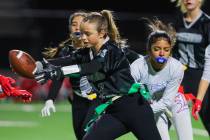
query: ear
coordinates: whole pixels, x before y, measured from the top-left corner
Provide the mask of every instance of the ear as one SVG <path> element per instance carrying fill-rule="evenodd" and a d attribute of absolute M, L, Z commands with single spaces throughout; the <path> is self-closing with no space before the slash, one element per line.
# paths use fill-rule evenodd
<path fill-rule="evenodd" d="M 105 38 L 104 37 L 106 34 L 107 33 L 103 30 L 101 30 L 99 34 L 100 39 L 101 38 Z"/>

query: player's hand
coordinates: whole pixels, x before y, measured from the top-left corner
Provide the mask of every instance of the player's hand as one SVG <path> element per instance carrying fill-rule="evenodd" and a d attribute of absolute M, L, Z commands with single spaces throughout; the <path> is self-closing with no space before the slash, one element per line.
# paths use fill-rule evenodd
<path fill-rule="evenodd" d="M 45 102 L 45 106 L 42 108 L 41 112 L 41 116 L 44 117 L 52 115 L 50 114 L 51 110 L 54 112 L 56 112 L 55 106 L 54 105 L 53 100 L 48 100 Z"/>
<path fill-rule="evenodd" d="M 12 97 L 16 97 L 21 99 L 23 103 L 24 102 L 27 103 L 31 102 L 32 94 L 29 92 L 25 90 L 21 90 L 19 89 L 13 88 L 11 94 Z"/>
<path fill-rule="evenodd" d="M 43 84 L 47 82 L 47 81 L 51 79 L 52 80 L 56 79 L 56 80 L 60 79 L 63 75 L 60 67 L 58 66 L 53 65 L 49 63 L 45 60 L 46 61 L 45 64 L 46 65 L 44 69 L 39 71 L 37 71 L 34 73 L 36 81 L 41 84 Z"/>
<path fill-rule="evenodd" d="M 12 83 L 13 85 L 16 81 L 13 79 L 9 77 L 7 77 L 0 75 L 0 84 L 3 92 L 8 96 L 12 95 L 11 94 L 12 88 Z"/>
<path fill-rule="evenodd" d="M 199 114 L 198 114 L 201 109 L 202 101 L 198 99 L 195 99 L 194 104 L 192 108 L 192 115 L 195 120 L 198 120 Z"/>

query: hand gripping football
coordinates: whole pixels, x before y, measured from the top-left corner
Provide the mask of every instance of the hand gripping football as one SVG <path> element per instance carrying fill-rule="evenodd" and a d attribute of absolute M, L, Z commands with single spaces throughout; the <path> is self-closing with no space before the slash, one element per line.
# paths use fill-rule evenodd
<path fill-rule="evenodd" d="M 9 53 L 9 62 L 12 69 L 12 70 L 21 76 L 28 78 L 34 78 L 33 71 L 35 71 L 36 67 L 35 60 L 27 53 L 23 51 L 19 50 L 10 50 Z"/>

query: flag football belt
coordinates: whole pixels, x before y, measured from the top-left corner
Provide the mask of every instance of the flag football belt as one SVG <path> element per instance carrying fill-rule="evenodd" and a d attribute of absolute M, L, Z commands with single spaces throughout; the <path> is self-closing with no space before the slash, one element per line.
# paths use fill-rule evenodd
<path fill-rule="evenodd" d="M 93 92 L 87 93 L 89 94 L 84 95 L 79 91 L 75 90 L 74 93 L 79 96 L 85 98 L 89 99 L 90 100 L 96 99 L 97 98 L 97 94 Z"/>
<path fill-rule="evenodd" d="M 87 124 L 84 130 L 86 132 L 90 131 L 89 130 L 93 125 L 96 121 L 96 120 L 100 118 L 101 115 L 105 113 L 105 111 L 109 105 L 110 106 L 115 101 L 124 95 L 116 95 L 110 99 L 106 102 L 100 105 L 95 108 L 95 113 L 93 117 Z M 138 83 L 134 83 L 136 84 L 133 84 L 129 90 L 128 94 L 127 95 L 135 94 L 136 93 L 140 93 L 140 95 L 142 95 L 144 99 L 149 100 L 151 99 L 151 96 L 147 89 L 147 86 L 145 89 L 145 85 Z"/>

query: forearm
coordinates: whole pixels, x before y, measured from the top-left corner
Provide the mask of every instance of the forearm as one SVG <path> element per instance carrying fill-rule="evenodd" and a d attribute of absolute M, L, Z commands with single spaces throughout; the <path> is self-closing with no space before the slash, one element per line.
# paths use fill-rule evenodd
<path fill-rule="evenodd" d="M 209 86 L 210 78 L 210 45 L 208 45 L 205 51 L 205 61 L 204 68 L 201 80 L 200 81 L 198 89 L 197 99 L 200 99 L 202 101 L 204 97 Z"/>
<path fill-rule="evenodd" d="M 54 101 L 57 97 L 58 94 L 63 82 L 63 79 L 59 79 L 61 80 L 55 80 L 53 81 L 51 86 L 50 87 L 49 94 L 48 92 L 47 100 L 51 100 L 50 99 Z"/>
<path fill-rule="evenodd" d="M 59 66 L 66 66 L 76 64 L 76 59 L 75 58 L 71 58 L 73 57 L 69 55 L 70 56 L 63 57 L 52 59 L 48 59 L 48 62 L 54 65 Z"/>
<path fill-rule="evenodd" d="M 198 99 L 202 101 L 204 97 L 209 86 L 209 81 L 201 79 L 200 83 L 199 84 L 197 96 L 197 100 Z"/>
<path fill-rule="evenodd" d="M 62 71 L 64 76 L 71 76 L 69 75 L 74 74 L 79 73 L 81 76 L 88 75 L 92 74 L 98 71 L 102 68 L 102 64 L 100 62 L 93 60 L 95 61 L 92 61 L 88 63 L 77 65 L 65 66 L 61 68 L 61 72 Z"/>

